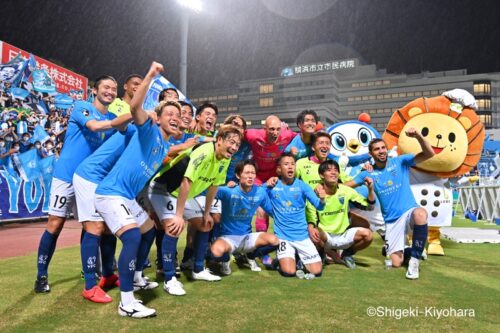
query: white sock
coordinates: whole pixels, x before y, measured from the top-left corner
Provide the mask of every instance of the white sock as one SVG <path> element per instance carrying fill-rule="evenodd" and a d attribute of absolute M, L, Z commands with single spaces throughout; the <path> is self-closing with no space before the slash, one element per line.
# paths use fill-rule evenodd
<path fill-rule="evenodd" d="M 121 302 L 123 306 L 127 306 L 132 303 L 135 299 L 133 292 L 134 291 L 127 292 L 123 292 L 122 290 L 121 295 Z"/>
<path fill-rule="evenodd" d="M 142 276 L 143 271 L 135 271 L 134 278 L 134 282 L 138 283 L 139 284 L 143 285 L 145 282 Z"/>

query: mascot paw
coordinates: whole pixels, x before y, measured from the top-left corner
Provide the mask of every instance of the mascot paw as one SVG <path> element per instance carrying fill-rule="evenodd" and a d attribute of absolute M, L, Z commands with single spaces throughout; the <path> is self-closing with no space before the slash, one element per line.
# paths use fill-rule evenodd
<path fill-rule="evenodd" d="M 440 243 L 430 243 L 428 247 L 427 252 L 430 255 L 438 255 L 443 256 L 444 254 L 444 250 Z"/>

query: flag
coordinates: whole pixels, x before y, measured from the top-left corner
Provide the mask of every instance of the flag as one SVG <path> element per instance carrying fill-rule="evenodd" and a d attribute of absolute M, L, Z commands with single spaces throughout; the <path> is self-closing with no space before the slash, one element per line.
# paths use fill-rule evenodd
<path fill-rule="evenodd" d="M 13 86 L 17 86 L 21 78 L 23 72 L 27 63 L 19 53 L 17 56 L 7 63 L 0 65 L 0 82 L 8 82 Z"/>
<path fill-rule="evenodd" d="M 30 92 L 22 88 L 15 87 L 11 87 L 9 91 L 13 99 L 18 99 L 23 100 L 30 95 Z"/>
<path fill-rule="evenodd" d="M 41 174 L 44 179 L 48 179 L 52 178 L 53 171 L 54 169 L 55 159 L 55 155 L 52 155 L 39 160 L 38 166 Z"/>
<path fill-rule="evenodd" d="M 42 126 L 38 124 L 34 129 L 34 133 L 32 137 L 32 142 L 40 141 L 43 145 L 50 137 L 49 134 L 46 132 Z"/>
<path fill-rule="evenodd" d="M 192 102 L 179 90 L 169 81 L 164 77 L 158 74 L 151 83 L 147 92 L 145 100 L 143 104 L 143 110 L 153 110 L 159 104 L 158 97 L 161 91 L 167 88 L 173 88 L 178 92 L 180 101 L 184 101 L 189 104 L 193 105 L 193 112 L 196 113 L 196 110 Z"/>
<path fill-rule="evenodd" d="M 70 108 L 73 106 L 74 100 L 69 96 L 65 94 L 59 94 L 55 96 L 54 101 L 55 105 L 57 109 L 61 109 L 65 110 Z"/>
<path fill-rule="evenodd" d="M 22 179 L 26 181 L 31 181 L 37 178 L 41 175 L 39 164 L 40 157 L 39 157 L 37 149 L 31 149 L 21 154 L 16 154 L 12 155 L 13 161 L 17 168 Z"/>
<path fill-rule="evenodd" d="M 37 105 L 36 106 L 39 112 L 39 113 L 44 114 L 48 114 L 49 112 L 49 111 L 43 99 L 39 99 L 39 101 Z"/>
<path fill-rule="evenodd" d="M 51 77 L 49 75 L 46 70 L 41 69 L 37 69 L 32 72 L 32 81 L 33 87 L 35 91 L 48 93 L 56 91 L 56 87 L 55 83 Z"/>

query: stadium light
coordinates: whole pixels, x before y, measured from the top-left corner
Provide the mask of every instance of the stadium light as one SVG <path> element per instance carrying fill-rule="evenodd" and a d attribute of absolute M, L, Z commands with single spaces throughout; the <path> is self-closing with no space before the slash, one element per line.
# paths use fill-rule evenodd
<path fill-rule="evenodd" d="M 182 10 L 180 14 L 181 16 L 181 36 L 180 59 L 180 89 L 187 97 L 187 46 L 189 22 L 189 10 Z M 196 13 L 200 13 L 202 10 L 202 4 L 201 0 L 177 0 L 178 3 Z"/>
<path fill-rule="evenodd" d="M 202 11 L 203 7 L 201 0 L 177 0 L 177 2 L 181 5 L 190 9 L 197 13 L 199 13 Z"/>

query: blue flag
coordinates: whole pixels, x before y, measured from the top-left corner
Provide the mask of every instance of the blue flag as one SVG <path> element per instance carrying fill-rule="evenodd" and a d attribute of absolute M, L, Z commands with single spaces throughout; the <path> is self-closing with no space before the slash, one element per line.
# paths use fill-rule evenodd
<path fill-rule="evenodd" d="M 0 65 L 0 82 L 7 82 L 16 87 L 22 78 L 22 75 L 27 63 L 19 53 L 14 59 L 5 64 Z"/>
<path fill-rule="evenodd" d="M 41 174 L 39 164 L 40 157 L 39 157 L 37 149 L 31 149 L 21 154 L 12 155 L 14 163 L 16 166 L 22 179 L 26 181 L 30 181 L 38 178 Z"/>
<path fill-rule="evenodd" d="M 42 126 L 38 124 L 34 129 L 34 133 L 32 137 L 32 141 L 34 142 L 39 141 L 43 144 L 50 138 L 49 134 L 46 132 Z"/>
<path fill-rule="evenodd" d="M 54 169 L 55 159 L 55 155 L 51 155 L 40 160 L 38 164 L 41 174 L 44 179 L 48 179 L 52 178 L 53 171 Z"/>
<path fill-rule="evenodd" d="M 169 81 L 164 77 L 160 75 L 157 75 L 152 82 L 146 94 L 145 100 L 143 104 L 143 110 L 153 110 L 159 104 L 158 97 L 161 91 L 167 88 L 172 88 L 177 91 L 179 96 L 179 100 L 184 101 L 189 104 L 193 105 L 193 112 L 196 113 L 196 109 L 191 101 Z"/>
<path fill-rule="evenodd" d="M 55 83 L 49 75 L 46 70 L 41 69 L 37 69 L 32 72 L 32 79 L 33 87 L 35 91 L 47 93 L 54 92 L 56 91 L 56 87 Z"/>
<path fill-rule="evenodd" d="M 65 94 L 59 94 L 54 97 L 54 102 L 57 109 L 67 110 L 73 106 L 74 100 L 69 96 Z"/>
<path fill-rule="evenodd" d="M 30 92 L 22 88 L 15 87 L 11 87 L 13 88 L 10 88 L 10 93 L 13 99 L 17 99 L 24 100 L 30 95 Z"/>

